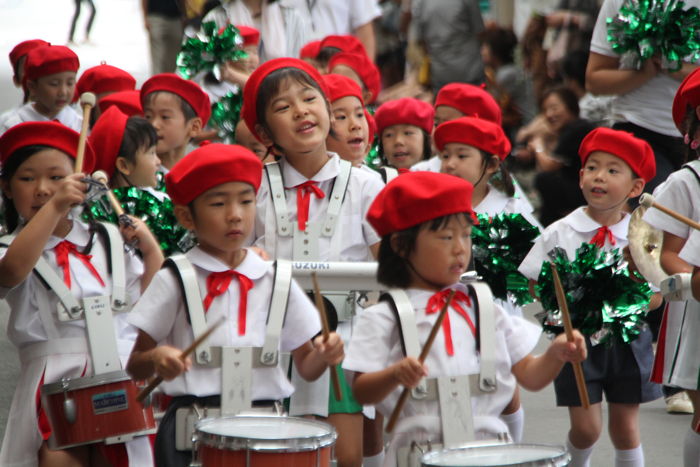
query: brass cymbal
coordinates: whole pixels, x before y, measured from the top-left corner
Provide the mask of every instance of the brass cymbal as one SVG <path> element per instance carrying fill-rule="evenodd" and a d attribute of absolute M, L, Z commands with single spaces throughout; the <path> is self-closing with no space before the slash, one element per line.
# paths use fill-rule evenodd
<path fill-rule="evenodd" d="M 643 216 L 647 209 L 647 207 L 641 205 L 633 211 L 629 225 L 628 235 L 629 247 L 630 253 L 640 274 L 649 282 L 659 288 L 661 281 L 669 276 L 662 268 L 660 264 L 661 249 L 663 241 L 663 232 L 653 227 L 643 220 Z"/>

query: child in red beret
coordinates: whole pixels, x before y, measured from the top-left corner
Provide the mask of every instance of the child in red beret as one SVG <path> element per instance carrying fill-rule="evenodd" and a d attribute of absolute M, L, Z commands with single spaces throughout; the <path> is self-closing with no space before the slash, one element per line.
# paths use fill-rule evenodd
<path fill-rule="evenodd" d="M 279 402 L 294 391 L 279 360 L 280 352 L 290 352 L 302 376 L 310 380 L 318 378 L 329 366 L 343 360 L 343 342 L 335 332 L 325 341 L 319 336 L 320 322 L 314 306 L 291 278 L 244 246 L 253 229 L 256 209 L 255 202 L 262 175 L 261 161 L 245 148 L 235 145 L 209 144 L 197 149 L 176 164 L 166 176 L 167 191 L 173 200 L 178 221 L 196 234 L 198 245 L 176 261 L 177 268 L 166 267 L 159 272 L 129 317 L 129 321 L 139 329 L 139 334 L 128 364 L 128 370 L 136 379 L 144 379 L 156 374 L 166 380 L 161 389 L 173 398 L 159 426 L 155 446 L 156 465 L 190 466 L 192 450 L 179 450 L 175 439 L 191 439 L 192 433 L 177 433 L 182 427 L 176 427 L 176 414 L 184 412 L 194 417 L 193 405 L 197 404 L 205 410 L 216 407 L 232 415 L 254 408 L 272 414 Z M 277 357 L 260 366 L 260 356 L 237 365 L 237 373 L 250 364 L 249 386 L 243 388 L 242 405 L 232 408 L 234 388 L 222 387 L 228 372 L 221 364 L 232 347 L 262 348 L 271 342 L 268 351 Z M 202 357 L 202 347 L 195 353 L 196 357 L 181 359 L 180 354 L 205 327 L 223 318 L 225 322 L 207 340 L 206 349 L 221 350 L 221 358 L 216 364 Z M 193 275 L 192 282 L 182 284 L 184 273 Z"/>
<path fill-rule="evenodd" d="M 364 218 L 370 204 L 383 185 L 378 177 L 358 169 L 328 150 L 327 143 L 331 126 L 331 118 L 325 83 L 315 69 L 300 59 L 274 59 L 264 63 L 251 75 L 244 90 L 243 117 L 248 126 L 270 151 L 281 156 L 279 162 L 265 164 L 265 182 L 258 193 L 258 208 L 254 232 L 255 244 L 274 258 L 284 258 L 299 261 L 367 261 L 376 250 L 379 238 Z M 362 406 L 355 401 L 340 371 L 342 402 L 330 396 L 330 378 L 326 375 L 316 383 L 303 386 L 295 369 L 291 376 L 297 390 L 290 403 L 290 414 L 295 415 L 313 414 L 327 418 L 338 430 L 339 436 L 335 451 L 340 465 L 360 465 L 362 461 Z M 344 339 L 350 334 L 356 304 L 344 294 L 328 295 L 334 302 L 333 314 L 339 318 L 338 331 Z"/>
<path fill-rule="evenodd" d="M 24 95 L 22 103 L 25 104 L 29 101 L 29 94 L 24 84 L 23 75 L 24 77 L 24 65 L 26 61 L 26 56 L 31 50 L 40 46 L 45 46 L 50 44 L 42 39 L 34 39 L 20 42 L 9 52 L 9 59 L 13 73 L 13 77 L 12 77 L 15 87 L 24 89 L 23 90 Z M 0 122 L 6 116 L 4 115 L 0 116 Z"/>
<path fill-rule="evenodd" d="M 158 245 L 140 219 L 131 218 L 134 227 L 118 229 L 106 224 L 86 225 L 75 215 L 73 207 L 85 201 L 87 187 L 84 173 L 73 173 L 79 134 L 57 122 L 25 122 L 11 128 L 0 137 L 1 184 L 7 225 L 12 234 L 0 239 L 0 297 L 7 301 L 11 310 L 7 336 L 18 349 L 23 362 L 9 416 L 13 429 L 6 430 L 0 460 L 0 465 L 30 465 L 53 466 L 71 462 L 78 464 L 81 459 L 101 459 L 127 453 L 122 444 L 117 447 L 95 444 L 62 450 L 50 450 L 47 441 L 53 432 L 39 394 L 42 384 L 57 383 L 62 380 L 93 376 L 93 357 L 85 328 L 84 299 L 96 300 L 114 315 L 115 335 L 112 343 L 103 336 L 99 344 L 106 353 L 110 347 L 117 353 L 109 358 L 126 357 L 133 345 L 134 331 L 126 322 L 127 309 L 135 303 L 164 260 Z M 152 465 L 150 444 L 146 436 L 130 442 L 128 459 L 132 466 Z M 89 143 L 85 150 L 84 171 L 89 173 L 94 165 L 94 153 Z M 124 252 L 121 235 L 128 241 L 136 240 L 143 262 L 133 250 Z M 62 310 L 80 311 L 76 316 L 68 316 Z"/>
<path fill-rule="evenodd" d="M 34 121 L 46 121 L 57 120 L 78 132 L 81 128 L 82 118 L 70 105 L 75 91 L 76 75 L 79 68 L 79 60 L 76 54 L 68 48 L 63 46 L 44 45 L 32 49 L 27 53 L 24 69 L 23 84 L 31 97 L 31 101 L 7 115 L 0 125 L 0 134 L 13 126 L 23 122 Z"/>
<path fill-rule="evenodd" d="M 380 106 L 374 116 L 379 137 L 379 152 L 385 165 L 398 169 L 409 169 L 419 162 L 430 158 L 432 153 L 430 136 L 433 126 L 434 111 L 431 105 L 417 99 L 408 97 L 386 102 Z"/>
<path fill-rule="evenodd" d="M 133 116 L 143 116 L 143 110 L 141 105 L 140 92 L 139 90 L 127 90 L 112 93 L 98 100 L 98 104 L 101 113 L 106 111 L 109 107 L 114 106 L 118 108 L 123 113 L 130 117 Z"/>
<path fill-rule="evenodd" d="M 505 312 L 491 300 L 491 296 L 483 284 L 465 285 L 459 282 L 471 259 L 471 230 L 474 214 L 471 204 L 472 185 L 457 177 L 428 172 L 408 172 L 389 183 L 376 198 L 366 216 L 382 238 L 378 261 L 377 279 L 391 289 L 391 301 L 386 298 L 360 315 L 343 365 L 344 369 L 354 372 L 353 393 L 360 402 L 377 405 L 377 409 L 386 416 L 391 415 L 402 388 L 420 387 L 417 399 L 409 396 L 396 425 L 384 466 L 415 465 L 420 452 L 430 445 L 464 443 L 474 439 L 493 439 L 508 429 L 498 418 L 510 400 L 517 382 L 530 390 L 539 390 L 551 382 L 567 361 L 581 361 L 586 353 L 583 337 L 575 331 L 575 343 L 568 343 L 564 335 L 558 336 L 541 357 L 532 355 L 541 333 L 537 326 Z M 451 291 L 455 294 L 425 363 L 420 363 L 417 357 Z M 458 387 L 468 388 L 470 375 L 477 375 L 480 381 L 490 380 L 495 388 L 492 392 L 472 389 L 471 399 L 468 392 L 449 397 L 457 387 L 448 390 L 450 378 L 467 378 Z M 453 431 L 444 432 L 442 422 L 448 418 L 459 421 L 451 424 Z M 473 433 L 453 429 L 473 424 Z M 473 410 L 457 411 L 460 402 Z M 443 402 L 428 394 L 435 394 L 435 384 Z M 494 362 L 494 368 L 481 364 L 487 361 Z M 415 441 L 421 449 L 410 449 Z M 441 414 L 441 407 L 452 412 Z"/>
<path fill-rule="evenodd" d="M 333 56 L 328 63 L 328 67 L 329 73 L 344 75 L 352 79 L 362 87 L 363 95 L 363 101 L 369 105 L 375 102 L 381 89 L 381 78 L 379 70 L 373 62 L 368 58 L 366 54 L 342 52 Z"/>
<path fill-rule="evenodd" d="M 582 165 L 580 173 L 580 186 L 587 204 L 547 227 L 538 239 L 519 268 L 520 272 L 533 281 L 537 280 L 544 261 L 548 260 L 548 253 L 556 247 L 564 249 L 571 260 L 582 243 L 591 243 L 605 249 L 624 248 L 628 242 L 627 235 L 630 215 L 625 211 L 627 200 L 639 196 L 645 185 L 655 174 L 655 161 L 654 154 L 649 144 L 627 132 L 598 127 L 585 137 L 579 149 Z M 567 443 L 575 465 L 587 465 L 594 446 L 602 430 L 601 406 L 603 392 L 608 403 L 610 419 L 615 421 L 609 427 L 611 440 L 616 450 L 616 465 L 643 465 L 643 456 L 639 428 L 639 404 L 657 399 L 661 396 L 660 386 L 649 382 L 653 357 L 651 332 L 647 326 L 632 343 L 615 342 L 611 345 L 592 345 L 590 339 L 586 339 L 589 357 L 582 365 L 591 405 L 588 409 L 582 408 L 575 385 L 572 367 L 567 366 L 554 382 L 558 406 L 568 406 L 571 426 Z"/>
<path fill-rule="evenodd" d="M 320 73 L 324 74 L 329 72 L 328 66 L 331 59 L 334 55 L 343 52 L 367 55 L 366 49 L 361 41 L 357 37 L 350 35 L 330 35 L 323 38 L 318 45 L 316 51 L 316 63 Z"/>
<path fill-rule="evenodd" d="M 145 118 L 155 127 L 158 137 L 158 141 L 156 150 L 164 169 L 168 170 L 186 154 L 187 146 L 191 139 L 198 135 L 208 122 L 211 112 L 210 101 L 206 93 L 195 82 L 183 79 L 173 73 L 163 73 L 152 77 L 144 83 L 141 89 L 141 101 Z"/>
<path fill-rule="evenodd" d="M 88 92 L 95 94 L 97 101 L 115 92 L 134 90 L 136 86 L 136 80 L 131 74 L 119 68 L 107 64 L 103 62 L 99 65 L 85 70 L 77 81 L 75 93 L 73 101 L 77 102 L 83 93 Z M 99 116 L 101 112 L 101 106 L 97 105 L 93 107 L 90 117 L 92 127 Z"/>

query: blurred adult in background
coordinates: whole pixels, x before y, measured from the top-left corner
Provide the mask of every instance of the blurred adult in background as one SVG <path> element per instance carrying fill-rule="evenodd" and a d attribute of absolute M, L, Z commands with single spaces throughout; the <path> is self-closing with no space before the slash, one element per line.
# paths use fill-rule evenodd
<path fill-rule="evenodd" d="M 68 44 L 71 45 L 75 44 L 74 37 L 77 22 L 80 15 L 82 3 L 85 1 L 91 10 L 89 18 L 85 28 L 85 32 L 84 43 L 90 43 L 89 37 L 93 24 L 96 13 L 96 9 L 93 0 L 74 0 L 75 4 L 75 8 L 73 16 L 69 33 Z"/>
<path fill-rule="evenodd" d="M 151 56 L 151 73 L 156 74 L 176 71 L 177 56 L 180 51 L 184 30 L 184 15 L 177 0 L 141 0 L 142 9 L 144 18 L 144 25 L 148 33 Z"/>

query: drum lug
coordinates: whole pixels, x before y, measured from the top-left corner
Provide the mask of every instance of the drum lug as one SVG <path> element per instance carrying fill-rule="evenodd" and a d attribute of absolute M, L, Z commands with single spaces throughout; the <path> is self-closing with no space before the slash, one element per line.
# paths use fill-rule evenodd
<path fill-rule="evenodd" d="M 74 399 L 68 398 L 67 394 L 67 390 L 69 386 L 69 381 L 63 378 L 62 382 L 62 386 L 64 393 L 63 410 L 67 421 L 71 424 L 75 423 L 77 419 L 77 409 L 76 404 Z"/>

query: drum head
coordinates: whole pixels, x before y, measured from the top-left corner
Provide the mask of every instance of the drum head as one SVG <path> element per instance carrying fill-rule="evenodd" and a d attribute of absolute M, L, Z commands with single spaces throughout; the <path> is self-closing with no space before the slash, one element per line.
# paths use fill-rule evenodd
<path fill-rule="evenodd" d="M 468 467 L 507 466 L 530 467 L 547 466 L 556 467 L 569 465 L 570 456 L 564 447 L 558 446 L 527 444 L 498 444 L 491 445 L 450 449 L 426 454 L 421 461 L 423 466 L 440 467 Z"/>
<path fill-rule="evenodd" d="M 298 452 L 306 450 L 315 450 L 325 446 L 334 444 L 337 435 L 332 426 L 317 421 L 291 417 L 265 416 L 238 416 L 207 419 L 200 421 L 196 426 L 196 435 L 199 441 L 207 445 L 230 450 L 238 450 L 247 449 L 255 451 L 282 452 Z"/>

